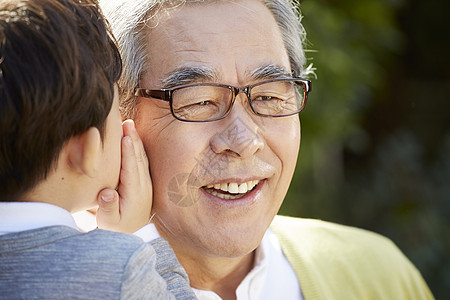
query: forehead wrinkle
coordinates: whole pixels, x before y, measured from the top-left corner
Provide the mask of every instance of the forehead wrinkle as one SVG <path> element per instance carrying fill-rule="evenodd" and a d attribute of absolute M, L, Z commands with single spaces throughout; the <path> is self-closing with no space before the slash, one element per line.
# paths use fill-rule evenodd
<path fill-rule="evenodd" d="M 292 77 L 292 72 L 287 71 L 283 67 L 272 64 L 261 66 L 249 72 L 251 78 L 255 79 L 256 80 L 265 80 L 279 78 L 285 78 Z"/>
<path fill-rule="evenodd" d="M 219 77 L 217 73 L 211 68 L 206 66 L 197 66 L 193 67 L 181 67 L 169 72 L 166 76 L 162 81 L 162 88 L 168 88 L 175 87 L 181 85 L 196 83 L 201 82 L 213 82 Z"/>

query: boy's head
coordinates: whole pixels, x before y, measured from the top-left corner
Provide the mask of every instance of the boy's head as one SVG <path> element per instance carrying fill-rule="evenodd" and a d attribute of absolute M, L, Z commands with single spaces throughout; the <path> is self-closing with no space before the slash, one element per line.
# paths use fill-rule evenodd
<path fill-rule="evenodd" d="M 105 122 L 113 104 L 114 84 L 119 78 L 121 70 L 121 60 L 113 38 L 100 12 L 96 0 L 0 0 L 0 197 L 1 201 L 16 201 L 40 182 L 55 168 L 61 151 L 71 138 L 81 134 L 92 127 L 98 128 L 101 136 L 105 136 Z"/>

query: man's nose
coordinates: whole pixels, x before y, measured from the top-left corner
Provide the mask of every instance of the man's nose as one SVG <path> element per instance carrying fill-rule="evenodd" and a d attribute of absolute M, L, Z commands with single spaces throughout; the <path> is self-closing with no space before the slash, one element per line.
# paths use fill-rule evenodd
<path fill-rule="evenodd" d="M 241 93 L 236 99 L 236 100 L 229 115 L 224 119 L 216 122 L 220 128 L 210 141 L 211 147 L 214 152 L 218 154 L 228 154 L 243 158 L 253 155 L 264 148 L 264 141 L 260 126 L 255 122 L 255 118 L 261 118 L 261 117 L 254 115 L 249 106 L 245 93 Z"/>

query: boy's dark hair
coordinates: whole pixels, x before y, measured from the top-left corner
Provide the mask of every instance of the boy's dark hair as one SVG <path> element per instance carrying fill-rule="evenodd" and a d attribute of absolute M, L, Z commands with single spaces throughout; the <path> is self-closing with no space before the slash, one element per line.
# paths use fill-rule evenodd
<path fill-rule="evenodd" d="M 95 0 L 0 0 L 0 201 L 16 201 L 43 179 L 54 169 L 62 147 L 71 137 L 81 134 L 92 126 L 99 128 L 103 138 L 105 122 L 112 105 L 114 93 L 114 84 L 120 76 L 122 64 L 114 39 Z"/>

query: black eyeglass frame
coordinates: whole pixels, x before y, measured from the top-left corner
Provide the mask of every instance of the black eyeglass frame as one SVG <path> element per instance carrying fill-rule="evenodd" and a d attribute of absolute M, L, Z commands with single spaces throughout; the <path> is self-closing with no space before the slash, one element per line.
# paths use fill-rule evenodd
<path fill-rule="evenodd" d="M 134 96 L 138 97 L 151 98 L 157 99 L 169 102 L 171 113 L 176 119 L 185 122 L 209 122 L 223 119 L 228 116 L 234 104 L 236 97 L 242 92 L 244 92 L 246 96 L 252 111 L 258 116 L 267 117 L 283 117 L 296 114 L 303 110 L 306 104 L 308 95 L 312 87 L 311 81 L 300 77 L 295 77 L 293 78 L 279 78 L 267 80 L 255 83 L 242 87 L 236 87 L 234 86 L 216 83 L 202 83 L 183 85 L 165 89 L 155 89 L 155 90 L 143 88 L 135 88 L 134 92 Z M 232 100 L 226 112 L 221 117 L 202 120 L 188 120 L 177 117 L 173 109 L 172 100 L 173 102 L 173 94 L 175 90 L 195 86 L 217 86 L 226 88 L 232 91 Z M 278 81 L 293 81 L 298 85 L 302 86 L 304 91 L 303 102 L 300 108 L 296 111 L 288 114 L 278 115 L 263 114 L 259 113 L 254 109 L 251 98 L 251 92 L 252 88 L 259 85 Z"/>

